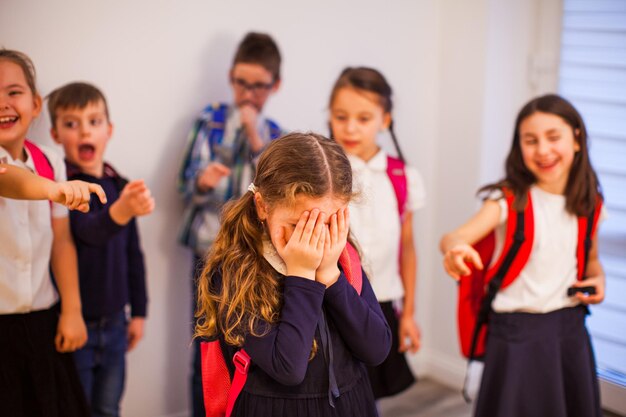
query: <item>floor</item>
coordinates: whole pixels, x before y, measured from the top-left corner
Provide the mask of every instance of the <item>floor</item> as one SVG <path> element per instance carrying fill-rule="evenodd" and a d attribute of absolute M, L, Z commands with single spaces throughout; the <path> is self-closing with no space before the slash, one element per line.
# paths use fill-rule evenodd
<path fill-rule="evenodd" d="M 429 379 L 422 379 L 408 390 L 394 397 L 385 399 L 379 401 L 380 417 L 471 417 L 471 405 L 466 404 L 460 392 L 449 388 Z M 605 411 L 604 417 L 619 417 L 619 415 Z"/>

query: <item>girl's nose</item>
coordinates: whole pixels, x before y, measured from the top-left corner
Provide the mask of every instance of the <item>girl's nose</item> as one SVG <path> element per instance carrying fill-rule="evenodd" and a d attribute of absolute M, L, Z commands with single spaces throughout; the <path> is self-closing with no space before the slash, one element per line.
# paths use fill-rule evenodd
<path fill-rule="evenodd" d="M 549 148 L 549 144 L 547 140 L 543 139 L 542 139 L 538 141 L 537 152 L 541 155 L 545 154 L 548 152 Z"/>
<path fill-rule="evenodd" d="M 346 131 L 350 132 L 354 132 L 356 127 L 356 125 L 355 121 L 350 119 L 350 120 L 347 121 L 346 126 Z"/>

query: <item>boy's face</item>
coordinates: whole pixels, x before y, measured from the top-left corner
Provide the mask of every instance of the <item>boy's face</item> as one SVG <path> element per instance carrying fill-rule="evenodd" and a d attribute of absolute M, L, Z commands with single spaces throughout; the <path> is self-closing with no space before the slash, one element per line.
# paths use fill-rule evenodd
<path fill-rule="evenodd" d="M 103 157 L 106 145 L 112 134 L 113 126 L 109 121 L 107 117 L 104 104 L 102 100 L 88 104 L 85 108 L 68 108 L 58 109 L 55 123 L 51 130 L 51 134 L 55 141 L 63 146 L 67 160 L 77 166 L 83 172 L 98 177 L 102 177 L 103 165 Z"/>
<path fill-rule="evenodd" d="M 230 82 L 234 97 L 234 101 L 237 107 L 240 107 L 248 105 L 253 107 L 260 112 L 269 96 L 279 88 L 280 80 L 274 80 L 272 74 L 261 65 L 252 63 L 236 63 L 230 72 Z"/>

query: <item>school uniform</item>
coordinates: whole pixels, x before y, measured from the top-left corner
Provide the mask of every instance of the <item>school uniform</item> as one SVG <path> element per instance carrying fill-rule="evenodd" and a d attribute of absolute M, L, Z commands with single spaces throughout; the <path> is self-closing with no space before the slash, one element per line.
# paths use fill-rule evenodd
<path fill-rule="evenodd" d="M 533 245 L 529 259 L 519 275 L 510 285 L 498 292 L 493 302 L 486 347 L 485 364 L 475 415 L 482 417 L 496 416 L 519 417 L 525 416 L 550 417 L 602 417 L 593 349 L 585 324 L 588 309 L 575 298 L 567 296 L 567 288 L 577 282 L 577 217 L 565 211 L 565 196 L 551 194 L 533 185 L 530 191 L 532 199 L 535 231 Z M 498 259 L 502 249 L 508 211 L 504 199 L 498 199 L 501 209 L 501 218 L 496 230 L 496 248 L 493 259 Z"/>
<path fill-rule="evenodd" d="M 384 318 L 368 280 L 364 275 L 361 295 L 357 293 L 342 272 L 337 282 L 327 288 L 323 284 L 304 278 L 284 275 L 277 272 L 283 292 L 283 302 L 279 319 L 275 324 L 260 323 L 258 328 L 267 330 L 263 336 L 246 336 L 243 348 L 251 357 L 251 366 L 246 383 L 234 406 L 233 416 L 260 416 L 343 417 L 347 416 L 374 417 L 378 415 L 364 364 L 373 365 L 382 362 L 387 355 L 391 344 L 391 332 Z M 222 277 L 217 270 L 212 277 L 213 288 L 221 288 Z M 231 358 L 238 348 L 230 346 L 224 357 Z M 318 348 L 315 355 L 310 358 L 314 339 Z"/>
<path fill-rule="evenodd" d="M 401 312 L 404 289 L 399 267 L 401 231 L 402 226 L 398 208 L 398 201 L 392 184 L 387 172 L 387 153 L 381 150 L 367 162 L 353 155 L 348 155 L 353 170 L 354 188 L 361 195 L 350 204 L 350 228 L 362 252 L 362 261 L 382 310 L 392 330 L 392 346 L 388 357 L 380 366 L 368 368 L 373 390 L 376 398 L 394 395 L 409 387 L 415 380 L 404 354 L 399 352 L 398 328 L 399 324 L 398 317 Z M 405 165 L 405 173 L 407 181 L 407 199 L 405 208 L 406 212 L 413 212 L 424 206 L 425 194 L 422 178 L 417 170 Z"/>
<path fill-rule="evenodd" d="M 55 288 L 49 269 L 53 237 L 51 218 L 67 218 L 68 212 L 64 206 L 44 201 L 32 201 L 16 200 L 0 197 L 0 290 L 0 382 L 0 416 L 89 416 L 88 410 L 70 353 L 57 353 L 54 343 L 57 328 L 59 296 Z M 0 161 L 36 172 L 29 149 L 23 148 L 27 158 L 25 162 L 13 159 L 4 148 L 0 147 Z M 44 148 L 44 152 L 54 171 L 56 181 L 65 181 L 65 172 L 62 159 L 52 152 Z"/>

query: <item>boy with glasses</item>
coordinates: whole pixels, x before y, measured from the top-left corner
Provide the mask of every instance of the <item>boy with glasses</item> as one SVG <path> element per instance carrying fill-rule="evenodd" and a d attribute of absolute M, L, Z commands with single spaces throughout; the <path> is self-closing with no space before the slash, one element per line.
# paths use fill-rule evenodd
<path fill-rule="evenodd" d="M 269 35 L 251 32 L 247 34 L 238 46 L 230 73 L 230 84 L 233 92 L 234 104 L 219 103 L 207 106 L 196 121 L 189 135 L 189 141 L 179 176 L 179 189 L 187 206 L 180 237 L 181 243 L 194 251 L 193 278 L 193 307 L 195 311 L 197 297 L 196 281 L 203 267 L 202 261 L 216 236 L 219 226 L 219 217 L 222 206 L 230 199 L 239 197 L 245 192 L 254 175 L 254 165 L 257 157 L 269 142 L 282 134 L 280 127 L 274 122 L 262 115 L 262 109 L 267 100 L 280 87 L 280 69 L 281 57 L 277 45 Z M 192 367 L 192 393 L 193 417 L 205 416 L 202 393 L 199 342 L 194 342 L 194 355 Z"/>

